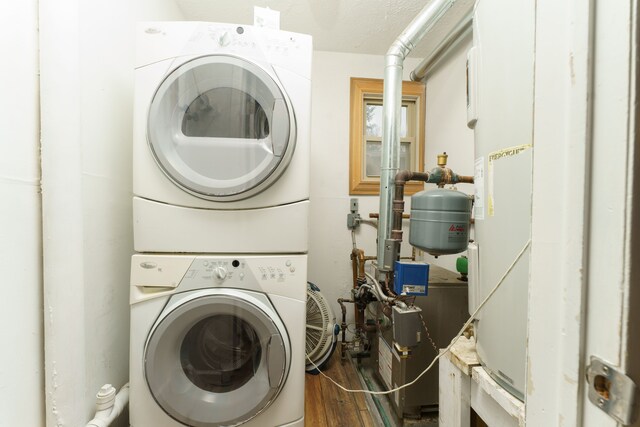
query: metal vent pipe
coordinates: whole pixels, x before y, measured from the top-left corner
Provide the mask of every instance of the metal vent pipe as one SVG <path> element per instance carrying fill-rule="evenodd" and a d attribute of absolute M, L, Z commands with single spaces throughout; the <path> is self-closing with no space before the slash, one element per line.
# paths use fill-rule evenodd
<path fill-rule="evenodd" d="M 393 248 L 398 246 L 390 239 L 391 229 L 392 205 L 395 187 L 395 176 L 399 169 L 400 136 L 399 136 L 401 111 L 403 66 L 404 60 L 424 36 L 453 5 L 457 0 L 434 0 L 425 6 L 415 19 L 411 22 L 392 44 L 387 53 L 385 59 L 384 87 L 383 92 L 383 126 L 380 192 L 380 200 L 377 251 L 378 269 L 381 273 L 391 271 L 395 260 Z"/>
<path fill-rule="evenodd" d="M 421 81 L 426 77 L 429 70 L 433 67 L 453 48 L 468 34 L 470 34 L 472 30 L 472 23 L 473 15 L 471 11 L 463 16 L 460 20 L 436 47 L 410 74 L 410 79 L 414 81 Z"/>

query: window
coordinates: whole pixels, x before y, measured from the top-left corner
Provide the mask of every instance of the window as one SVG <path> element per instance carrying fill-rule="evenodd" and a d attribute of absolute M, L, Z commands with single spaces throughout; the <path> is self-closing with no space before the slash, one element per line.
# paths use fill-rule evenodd
<path fill-rule="evenodd" d="M 350 178 L 349 189 L 351 195 L 379 195 L 382 137 L 383 109 L 382 99 L 383 79 L 351 78 L 350 161 Z M 400 126 L 400 170 L 423 171 L 424 159 L 425 89 L 423 82 L 403 82 L 402 89 L 403 93 Z M 405 188 L 405 194 L 413 194 L 424 189 L 424 184 L 420 182 L 408 182 Z"/>

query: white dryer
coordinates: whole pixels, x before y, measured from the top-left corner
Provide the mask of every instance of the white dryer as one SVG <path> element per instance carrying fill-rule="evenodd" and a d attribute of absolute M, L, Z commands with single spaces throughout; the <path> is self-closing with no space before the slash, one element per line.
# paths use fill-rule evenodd
<path fill-rule="evenodd" d="M 162 255 L 133 255 L 132 260 L 131 283 L 130 421 L 131 427 L 174 427 L 183 426 L 204 427 L 241 425 L 248 427 L 280 426 L 299 427 L 304 426 L 304 381 L 306 285 L 306 255 L 257 257 Z"/>
<path fill-rule="evenodd" d="M 303 253 L 307 251 L 307 223 L 309 200 L 310 80 L 312 45 L 310 36 L 249 26 L 195 22 L 150 22 L 139 25 L 135 76 L 133 177 L 134 245 L 137 252 L 259 253 Z"/>

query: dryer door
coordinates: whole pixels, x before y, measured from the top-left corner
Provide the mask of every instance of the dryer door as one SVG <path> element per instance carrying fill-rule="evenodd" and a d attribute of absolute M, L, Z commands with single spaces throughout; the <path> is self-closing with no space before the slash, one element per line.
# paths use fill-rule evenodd
<path fill-rule="evenodd" d="M 223 55 L 210 55 L 191 60 L 173 70 L 160 85 L 153 98 L 149 110 L 147 135 L 149 145 L 158 164 L 168 178 L 185 191 L 202 198 L 217 201 L 230 201 L 244 199 L 261 192 L 275 181 L 285 169 L 294 151 L 296 130 L 294 113 L 289 101 L 280 85 L 265 69 L 244 59 Z"/>
<path fill-rule="evenodd" d="M 284 385 L 290 365 L 290 344 L 283 325 L 265 295 L 245 291 L 213 289 L 174 295 L 153 327 L 145 347 L 145 376 L 151 393 L 158 404 L 169 416 L 188 426 L 203 427 L 236 425 L 248 421 L 269 406 Z"/>

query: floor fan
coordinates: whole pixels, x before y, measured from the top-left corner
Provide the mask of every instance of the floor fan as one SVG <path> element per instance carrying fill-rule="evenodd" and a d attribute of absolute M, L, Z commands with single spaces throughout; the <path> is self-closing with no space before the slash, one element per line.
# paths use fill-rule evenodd
<path fill-rule="evenodd" d="M 309 281 L 307 289 L 306 343 L 306 372 L 313 374 L 318 374 L 319 370 L 323 370 L 334 351 L 336 346 L 338 333 L 340 329 L 336 322 L 328 301 L 321 293 L 319 288 Z"/>

